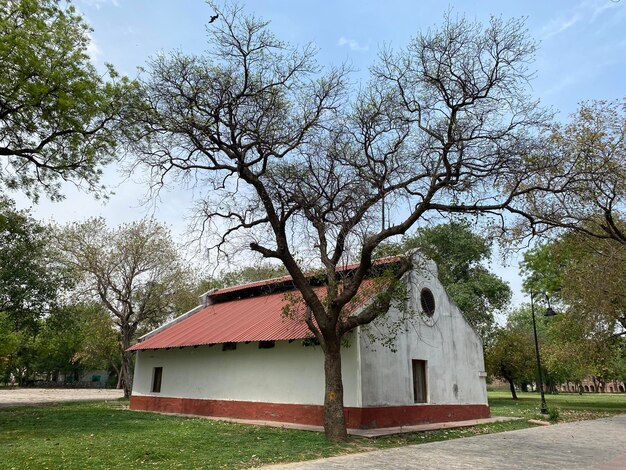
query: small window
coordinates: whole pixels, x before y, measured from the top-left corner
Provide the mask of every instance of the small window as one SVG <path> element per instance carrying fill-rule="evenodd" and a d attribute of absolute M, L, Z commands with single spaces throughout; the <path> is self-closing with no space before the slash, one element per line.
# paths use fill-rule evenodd
<path fill-rule="evenodd" d="M 275 347 L 275 341 L 273 340 L 269 341 L 259 341 L 259 349 L 270 349 Z"/>
<path fill-rule="evenodd" d="M 228 343 L 223 343 L 222 351 L 236 350 L 237 344 L 236 342 L 226 342 Z"/>
<path fill-rule="evenodd" d="M 435 312 L 435 300 L 433 295 L 431 291 L 427 288 L 422 288 L 420 298 L 422 310 L 428 317 L 432 317 Z"/>
<path fill-rule="evenodd" d="M 161 389 L 162 376 L 162 372 L 163 368 L 161 367 L 154 367 L 153 372 L 153 376 L 152 387 L 151 392 L 156 393 L 160 393 Z"/>
<path fill-rule="evenodd" d="M 414 399 L 414 403 L 427 403 L 427 393 L 426 370 L 426 361 L 422 360 L 412 360 L 413 377 Z"/>

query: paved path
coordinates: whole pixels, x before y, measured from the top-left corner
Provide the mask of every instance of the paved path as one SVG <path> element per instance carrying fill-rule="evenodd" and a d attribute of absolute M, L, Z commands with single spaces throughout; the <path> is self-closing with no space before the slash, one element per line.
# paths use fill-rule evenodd
<path fill-rule="evenodd" d="M 24 406 L 62 402 L 83 401 L 98 401 L 120 399 L 123 395 L 123 391 L 114 389 L 50 389 L 46 388 L 42 389 L 32 388 L 16 388 L 12 389 L 0 389 L 0 407 L 19 406 Z"/>
<path fill-rule="evenodd" d="M 626 414 L 610 418 L 562 424 L 472 437 L 365 453 L 291 464 L 271 466 L 272 470 L 287 469 L 443 469 L 449 470 L 464 469 L 567 469 L 626 470 Z"/>

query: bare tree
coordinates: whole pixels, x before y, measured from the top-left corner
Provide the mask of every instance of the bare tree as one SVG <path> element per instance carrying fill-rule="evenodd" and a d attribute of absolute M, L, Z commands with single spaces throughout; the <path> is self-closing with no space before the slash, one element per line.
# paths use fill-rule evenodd
<path fill-rule="evenodd" d="M 426 215 L 456 212 L 502 214 L 518 196 L 534 189 L 522 184 L 529 173 L 544 171 L 543 162 L 527 158 L 536 146 L 536 135 L 549 117 L 525 94 L 535 45 L 527 37 L 522 22 L 493 19 L 487 27 L 460 19 L 446 18 L 440 29 L 418 35 L 404 52 L 383 51 L 370 80 L 357 94 L 348 89 L 348 73 L 344 68 L 322 70 L 315 64 L 312 46 L 297 49 L 278 40 L 268 31 L 266 22 L 243 14 L 238 5 L 222 8 L 213 4 L 220 18 L 208 28 L 212 48 L 202 57 L 174 53 L 152 59 L 142 85 L 146 106 L 137 112 L 137 123 L 146 137 L 135 145 L 142 164 L 150 168 L 156 185 L 165 184 L 168 174 L 207 191 L 198 213 L 205 229 L 220 233 L 215 248 L 227 252 L 228 242 L 246 240 L 251 251 L 282 262 L 307 305 L 305 321 L 321 345 L 325 358 L 325 428 L 328 439 L 346 439 L 340 346 L 343 335 L 384 315 L 395 297 L 384 292 L 360 312 L 349 315 L 344 308 L 354 298 L 373 263 L 373 251 L 382 242 L 407 231 Z M 321 300 L 307 281 L 301 260 L 312 253 L 324 270 L 329 292 Z M 360 264 L 351 277 L 339 280 L 336 269 L 351 258 Z M 383 203 L 400 214 L 394 222 L 380 224 Z M 411 260 L 406 259 L 394 266 L 393 277 L 398 281 L 411 267 Z"/>
<path fill-rule="evenodd" d="M 129 398 L 132 390 L 132 353 L 127 351 L 141 330 L 155 328 L 172 315 L 192 306 L 193 300 L 186 296 L 193 291 L 188 273 L 184 267 L 167 229 L 154 221 L 142 221 L 121 226 L 117 229 L 109 229 L 103 219 L 91 219 L 85 222 L 72 224 L 64 228 L 58 235 L 59 245 L 64 263 L 76 272 L 88 297 L 101 303 L 111 316 L 120 334 L 121 367 L 119 380 L 124 390 L 125 397 Z"/>

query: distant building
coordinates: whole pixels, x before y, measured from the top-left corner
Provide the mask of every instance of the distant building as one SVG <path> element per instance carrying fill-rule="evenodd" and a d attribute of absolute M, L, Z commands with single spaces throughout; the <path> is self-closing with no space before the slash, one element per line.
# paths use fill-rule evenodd
<path fill-rule="evenodd" d="M 570 381 L 554 385 L 553 390 L 560 392 L 564 392 L 577 393 L 581 392 L 598 393 L 625 393 L 626 389 L 625 382 L 617 380 L 602 382 L 589 377 L 579 382 Z M 509 390 L 509 383 L 498 378 L 490 380 L 490 388 L 495 389 Z M 544 384 L 544 390 L 550 393 L 550 384 Z M 536 390 L 535 384 L 529 384 L 529 390 Z"/>
<path fill-rule="evenodd" d="M 564 392 L 573 392 L 577 393 L 580 391 L 586 392 L 611 393 L 624 393 L 626 390 L 624 381 L 612 381 L 602 382 L 589 377 L 579 383 L 571 382 L 564 383 L 557 386 L 557 390 Z"/>
<path fill-rule="evenodd" d="M 204 295 L 202 305 L 146 335 L 130 349 L 137 352 L 133 390 L 130 405 L 132 409 L 319 425 L 323 423 L 324 384 L 323 351 L 310 340 L 311 334 L 295 308 L 287 318 L 283 309 L 295 293 L 290 276 L 211 291 Z M 379 344 L 372 344 L 361 328 L 350 334 L 349 343 L 341 350 L 347 428 L 374 428 L 484 418 L 489 416 L 481 340 L 446 293 L 437 278 L 435 264 L 416 258 L 418 267 L 404 276 L 410 294 L 409 307 L 419 314 L 398 333 L 396 353 Z M 364 294 L 348 308 L 354 314 L 375 296 L 374 282 L 370 279 L 363 284 Z M 343 274 L 348 276 L 357 265 L 345 267 Z M 393 308 L 388 314 L 398 319 L 401 313 Z M 383 264 L 397 262 L 397 257 L 379 261 Z M 320 285 L 317 289 L 322 295 L 326 287 Z"/>

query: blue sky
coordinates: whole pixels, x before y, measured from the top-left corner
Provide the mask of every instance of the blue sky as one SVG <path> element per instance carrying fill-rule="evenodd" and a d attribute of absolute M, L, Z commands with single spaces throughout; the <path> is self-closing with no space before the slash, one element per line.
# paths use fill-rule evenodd
<path fill-rule="evenodd" d="M 545 103 L 567 114 L 574 110 L 579 100 L 620 98 L 626 92 L 626 2 L 611 0 L 557 1 L 452 1 L 448 3 L 434 0 L 406 1 L 334 1 L 300 2 L 284 0 L 256 0 L 247 3 L 247 10 L 271 21 L 271 28 L 281 38 L 294 44 L 315 43 L 320 50 L 319 59 L 322 64 L 349 62 L 364 73 L 375 58 L 380 45 L 387 44 L 399 49 L 407 44 L 417 31 L 437 26 L 448 9 L 457 14 L 481 21 L 487 21 L 490 16 L 525 17 L 530 36 L 540 42 L 536 65 L 537 77 L 533 84 L 534 93 Z M 200 53 L 206 49 L 206 22 L 213 12 L 202 0 L 165 1 L 156 0 L 76 0 L 76 4 L 94 29 L 93 36 L 97 62 L 111 62 L 122 72 L 133 76 L 146 58 L 160 51 L 179 49 L 186 52 Z"/>
<path fill-rule="evenodd" d="M 481 1 L 389 0 L 381 2 L 367 0 L 299 2 L 284 0 L 256 0 L 247 2 L 246 10 L 272 22 L 270 28 L 280 38 L 294 44 L 314 43 L 320 50 L 318 58 L 321 64 L 338 64 L 346 61 L 361 72 L 356 77 L 366 77 L 367 68 L 374 62 L 380 46 L 387 45 L 397 49 L 406 45 L 417 32 L 440 24 L 446 11 L 484 22 L 491 16 L 526 18 L 529 35 L 540 43 L 534 67 L 537 76 L 532 83 L 532 92 L 544 105 L 553 107 L 561 120 L 575 110 L 580 101 L 594 99 L 616 99 L 626 96 L 626 0 L 542 1 Z M 75 4 L 93 29 L 90 55 L 96 64 L 112 63 L 120 72 L 133 77 L 151 55 L 176 49 L 189 53 L 202 53 L 207 47 L 205 25 L 213 12 L 202 0 L 75 0 Z M 60 203 L 42 202 L 33 208 L 33 214 L 40 219 L 63 223 L 102 214 L 112 226 L 151 215 L 171 226 L 174 234 L 183 238 L 188 221 L 184 216 L 193 201 L 193 194 L 172 191 L 162 195 L 161 201 L 143 204 L 147 190 L 140 177 L 120 174 L 112 167 L 105 172 L 105 180 L 116 193 L 106 205 L 67 186 L 67 199 Z M 509 259 L 511 266 L 497 268 L 498 272 L 511 283 L 516 292 L 515 301 L 521 301 L 516 259 Z M 28 206 L 23 198 L 19 205 Z"/>

